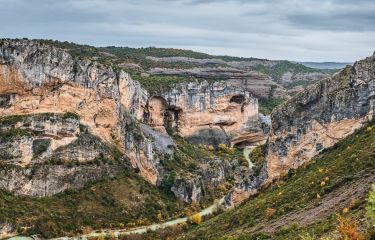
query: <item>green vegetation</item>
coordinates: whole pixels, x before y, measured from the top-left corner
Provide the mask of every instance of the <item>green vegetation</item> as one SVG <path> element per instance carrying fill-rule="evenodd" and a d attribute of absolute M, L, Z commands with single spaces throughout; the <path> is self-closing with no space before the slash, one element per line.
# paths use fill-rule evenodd
<path fill-rule="evenodd" d="M 71 112 L 68 112 L 64 113 L 43 113 L 35 114 L 19 115 L 1 116 L 0 119 L 0 126 L 12 126 L 20 122 L 23 123 L 27 123 L 31 121 L 31 120 L 40 121 L 49 120 L 53 122 L 57 120 L 64 120 L 69 118 L 72 119 L 79 119 L 79 116 L 76 114 Z"/>
<path fill-rule="evenodd" d="M 321 70 L 310 68 L 298 63 L 294 63 L 289 61 L 281 61 L 271 67 L 266 66 L 260 64 L 254 67 L 253 70 L 256 70 L 264 73 L 272 77 L 274 81 L 279 82 L 280 82 L 282 75 L 288 72 L 302 73 L 317 72 L 317 71 L 324 72 Z"/>
<path fill-rule="evenodd" d="M 254 165 L 253 170 L 254 168 L 254 173 L 257 174 L 260 172 L 262 166 L 266 159 L 266 155 L 267 145 L 265 144 L 255 147 L 251 152 L 250 155 L 250 159 L 251 161 Z"/>
<path fill-rule="evenodd" d="M 260 99 L 259 102 L 259 112 L 260 112 L 265 115 L 270 115 L 273 109 L 274 109 L 282 103 L 285 100 L 280 98 L 276 98 L 270 97 L 272 98 L 264 99 Z"/>
<path fill-rule="evenodd" d="M 200 59 L 209 59 L 214 57 L 208 54 L 197 52 L 189 50 L 178 49 L 168 48 L 158 48 L 154 47 L 138 48 L 120 47 L 110 46 L 108 47 L 102 48 L 105 49 L 113 54 L 126 56 L 141 56 L 146 57 L 144 56 L 161 57 L 184 57 Z"/>
<path fill-rule="evenodd" d="M 169 90 L 179 83 L 190 82 L 197 81 L 197 79 L 188 77 L 172 76 L 163 76 L 155 75 L 143 76 L 139 74 L 133 74 L 132 77 L 139 82 L 145 88 L 152 94 L 154 94 L 162 92 Z"/>
<path fill-rule="evenodd" d="M 186 238 L 191 239 L 217 239 L 221 237 L 223 239 L 269 239 L 268 235 L 261 232 L 252 232 L 252 228 L 262 223 L 266 225 L 270 219 L 275 220 L 287 214 L 324 201 L 326 196 L 336 189 L 352 182 L 361 180 L 361 176 L 366 173 L 370 175 L 374 173 L 375 165 L 374 159 L 375 153 L 375 122 L 370 122 L 363 128 L 358 130 L 352 135 L 341 141 L 329 149 L 325 150 L 311 161 L 297 170 L 290 171 L 289 176 L 282 181 L 262 191 L 256 196 L 237 208 L 223 213 L 203 223 L 199 226 L 191 229 Z M 275 239 L 299 239 L 299 236 L 307 233 L 316 236 L 321 236 L 334 230 L 339 223 L 333 212 L 329 219 L 322 219 L 321 222 L 317 222 L 310 226 L 286 226 L 280 231 L 275 234 Z M 363 219 L 364 214 L 363 199 L 358 199 L 358 204 L 354 204 L 349 208 L 353 218 L 357 217 Z"/>
<path fill-rule="evenodd" d="M 372 186 L 372 190 L 370 192 L 367 200 L 368 204 L 366 208 L 366 214 L 371 221 L 371 222 L 375 227 L 375 182 Z"/>
<path fill-rule="evenodd" d="M 196 170 L 198 165 L 202 160 L 207 159 L 214 158 L 214 154 L 199 146 L 188 143 L 185 139 L 175 134 L 173 137 L 176 143 L 177 147 L 174 155 L 167 159 L 163 161 L 163 165 L 166 170 L 171 171 L 178 173 L 189 172 Z"/>
<path fill-rule="evenodd" d="M 19 232 L 25 234 L 40 234 L 48 238 L 76 233 L 81 233 L 88 229 L 96 229 L 114 227 L 133 227 L 139 225 L 145 225 L 158 220 L 157 215 L 161 215 L 163 219 L 175 218 L 184 214 L 183 209 L 187 206 L 171 195 L 164 193 L 148 183 L 130 169 L 121 175 L 111 179 L 106 179 L 90 185 L 79 191 L 71 190 L 46 198 L 38 198 L 15 196 L 5 191 L 0 190 L 0 219 L 4 222 L 13 224 Z M 22 228 L 30 225 L 30 229 Z"/>
<path fill-rule="evenodd" d="M 48 139 L 41 139 L 39 140 L 35 140 L 33 143 L 33 147 L 32 145 L 33 151 L 33 157 L 36 157 L 44 153 L 49 148 L 50 144 L 50 140 Z"/>
<path fill-rule="evenodd" d="M 33 136 L 34 134 L 34 132 L 23 129 L 20 129 L 16 128 L 18 129 L 0 130 L 0 142 L 3 142 L 8 141 L 15 138 L 27 136 Z"/>
<path fill-rule="evenodd" d="M 313 81 L 301 80 L 297 81 L 295 81 L 290 83 L 286 85 L 286 88 L 290 88 L 290 89 L 295 87 L 300 86 L 304 87 L 308 85 L 313 83 Z"/>

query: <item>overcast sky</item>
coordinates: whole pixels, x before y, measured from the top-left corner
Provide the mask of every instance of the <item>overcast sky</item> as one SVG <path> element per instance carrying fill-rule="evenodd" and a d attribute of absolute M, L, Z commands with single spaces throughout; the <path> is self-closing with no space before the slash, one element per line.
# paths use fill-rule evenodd
<path fill-rule="evenodd" d="M 100 46 L 112 45 L 137 47 L 146 46 L 169 47 L 191 49 L 218 55 L 228 55 L 274 59 L 284 59 L 300 61 L 339 61 L 350 62 L 371 55 L 375 48 L 375 0 L 369 0 L 214 0 L 0 0 L 0 37 L 9 38 L 21 37 L 54 39 Z"/>

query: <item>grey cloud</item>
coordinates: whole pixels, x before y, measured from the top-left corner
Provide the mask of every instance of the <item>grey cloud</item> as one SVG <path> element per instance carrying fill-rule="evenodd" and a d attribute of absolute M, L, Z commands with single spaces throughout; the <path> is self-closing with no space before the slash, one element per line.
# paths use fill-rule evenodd
<path fill-rule="evenodd" d="M 0 21 L 4 23 L 0 29 L 0 37 L 9 37 L 51 38 L 101 46 L 108 45 L 153 46 L 189 48 L 216 54 L 222 54 L 297 60 L 326 60 L 351 61 L 369 54 L 374 50 L 375 35 L 374 22 L 375 8 L 372 0 L 330 0 L 326 1 L 306 0 L 228 0 L 71 0 L 58 1 L 52 0 L 0 0 Z"/>

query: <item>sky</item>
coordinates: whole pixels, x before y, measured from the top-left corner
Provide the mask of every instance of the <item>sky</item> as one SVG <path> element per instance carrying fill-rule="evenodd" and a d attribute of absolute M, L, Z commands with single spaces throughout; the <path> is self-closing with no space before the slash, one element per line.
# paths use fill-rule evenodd
<path fill-rule="evenodd" d="M 375 0 L 370 0 L 0 0 L 0 38 L 40 38 L 67 41 L 98 46 L 114 46 L 146 47 L 150 46 L 189 49 L 212 54 L 273 59 L 284 59 L 296 61 L 329 61 L 352 62 L 370 55 L 375 51 Z"/>

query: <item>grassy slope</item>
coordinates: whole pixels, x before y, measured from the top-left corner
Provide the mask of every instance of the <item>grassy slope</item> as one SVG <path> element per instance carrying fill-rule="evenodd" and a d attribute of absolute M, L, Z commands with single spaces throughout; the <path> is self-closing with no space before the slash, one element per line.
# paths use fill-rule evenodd
<path fill-rule="evenodd" d="M 180 202 L 170 194 L 165 193 L 157 188 L 147 183 L 136 174 L 130 170 L 122 174 L 113 179 L 106 179 L 90 185 L 79 191 L 70 190 L 47 198 L 18 197 L 0 189 L 0 218 L 3 222 L 7 222 L 19 227 L 20 232 L 23 232 L 21 227 L 30 226 L 31 228 L 24 233 L 28 234 L 39 233 L 46 237 L 59 236 L 71 233 L 81 232 L 82 229 L 113 227 L 141 225 L 157 221 L 159 212 L 163 219 L 179 216 L 186 205 Z"/>
<path fill-rule="evenodd" d="M 187 234 L 186 238 L 191 239 L 218 239 L 216 238 L 229 239 L 235 238 L 244 239 L 257 239 L 249 229 L 261 223 L 266 223 L 270 220 L 279 218 L 291 212 L 302 209 L 312 202 L 317 203 L 324 201 L 326 196 L 335 189 L 348 183 L 358 174 L 366 172 L 371 173 L 375 168 L 375 123 L 373 122 L 351 136 L 341 141 L 333 147 L 326 150 L 303 167 L 290 173 L 288 178 L 278 184 L 263 191 L 258 195 L 239 207 L 219 215 L 213 218 L 199 226 L 192 229 Z M 332 230 L 337 226 L 337 222 L 333 216 L 329 218 L 315 223 L 308 227 L 295 225 L 277 232 L 274 237 L 276 239 L 298 239 L 301 234 L 309 233 L 315 235 L 321 235 Z M 363 218 L 363 208 L 359 207 L 358 209 L 352 209 L 352 215 Z M 258 239 L 267 239 L 266 235 L 257 232 Z M 325 186 L 321 187 L 321 182 L 327 177 L 329 178 Z M 275 213 L 270 216 L 269 209 L 275 209 Z M 317 194 L 321 196 L 317 200 Z"/>

